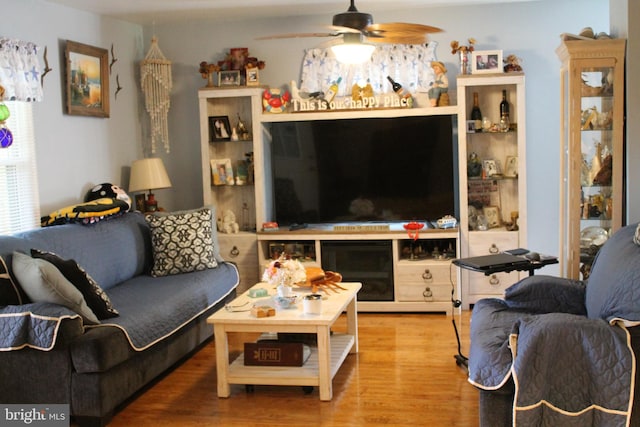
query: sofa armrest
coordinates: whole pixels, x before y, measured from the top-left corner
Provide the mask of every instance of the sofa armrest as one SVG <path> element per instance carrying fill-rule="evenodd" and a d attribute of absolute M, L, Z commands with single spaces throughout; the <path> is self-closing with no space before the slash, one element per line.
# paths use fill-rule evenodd
<path fill-rule="evenodd" d="M 52 350 L 56 345 L 61 345 L 69 342 L 84 332 L 82 317 L 68 308 L 56 304 L 48 303 L 31 303 L 22 305 L 11 305 L 0 308 L 0 351 L 6 351 L 19 350 L 25 348 L 31 348 L 44 351 Z"/>
<path fill-rule="evenodd" d="M 586 293 L 586 286 L 582 281 L 543 275 L 537 275 L 525 278 L 505 290 L 505 302 L 509 308 L 538 314 L 555 312 L 582 315 L 586 315 L 585 297 Z"/>

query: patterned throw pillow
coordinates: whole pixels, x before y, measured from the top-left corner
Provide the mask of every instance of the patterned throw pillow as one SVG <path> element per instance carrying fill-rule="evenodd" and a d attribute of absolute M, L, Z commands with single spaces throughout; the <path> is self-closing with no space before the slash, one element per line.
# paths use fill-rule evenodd
<path fill-rule="evenodd" d="M 635 231 L 635 232 L 633 240 L 635 244 L 640 245 L 640 223 L 639 223 Z"/>
<path fill-rule="evenodd" d="M 23 296 L 20 291 L 17 284 L 12 279 L 7 266 L 3 258 L 0 255 L 0 307 L 11 305 L 20 305 L 27 302 L 23 300 Z"/>
<path fill-rule="evenodd" d="M 212 220 L 212 209 L 203 208 L 197 210 L 165 215 L 146 215 L 145 218 L 150 227 L 154 264 L 151 272 L 152 276 L 156 277 L 203 270 L 217 267 L 217 262 L 214 255 Z"/>
<path fill-rule="evenodd" d="M 43 259 L 54 265 L 64 276 L 69 281 L 81 292 L 88 306 L 95 314 L 99 320 L 116 317 L 120 314 L 113 306 L 107 294 L 83 268 L 73 260 L 66 260 L 51 252 L 42 251 L 35 249 L 31 249 L 31 257 Z"/>

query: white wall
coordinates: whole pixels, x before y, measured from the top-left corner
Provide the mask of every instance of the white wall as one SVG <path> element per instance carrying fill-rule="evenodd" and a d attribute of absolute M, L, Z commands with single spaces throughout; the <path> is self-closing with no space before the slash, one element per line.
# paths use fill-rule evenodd
<path fill-rule="evenodd" d="M 3 19 L 0 35 L 30 41 L 40 46 L 40 57 L 42 68 L 44 47 L 48 47 L 49 66 L 54 69 L 44 79 L 44 101 L 35 105 L 34 110 L 41 211 L 43 215 L 68 205 L 74 204 L 82 201 L 87 190 L 96 184 L 104 182 L 126 185 L 128 178 L 128 168 L 132 161 L 141 156 L 140 142 L 142 138 L 138 105 L 139 97 L 137 64 L 142 54 L 142 27 L 55 5 L 39 0 L 0 0 Z M 118 61 L 114 64 L 110 88 L 111 118 L 97 118 L 66 115 L 65 110 L 64 53 L 66 39 L 103 48 L 110 49 L 112 42 Z M 119 74 L 120 83 L 123 89 L 115 100 L 116 74 Z"/>
<path fill-rule="evenodd" d="M 529 247 L 547 253 L 556 254 L 558 249 L 559 129 L 559 73 L 560 63 L 555 54 L 562 32 L 578 32 L 585 26 L 591 26 L 597 31 L 609 31 L 609 3 L 601 0 L 542 0 L 522 3 L 481 6 L 436 7 L 374 14 L 375 22 L 405 21 L 432 25 L 446 30 L 431 37 L 440 44 L 436 54 L 447 65 L 450 84 L 455 82 L 457 62 L 449 47 L 450 40 L 466 41 L 470 36 L 476 38 L 478 50 L 503 49 L 505 53 L 513 53 L 522 58 L 527 80 L 527 107 Z M 277 87 L 287 84 L 292 79 L 298 80 L 303 50 L 321 44 L 324 40 L 311 38 L 259 41 L 255 37 L 278 33 L 322 31 L 322 26 L 330 22 L 333 14 L 342 11 L 333 11 L 322 16 L 256 20 L 248 22 L 213 22 L 193 21 L 186 24 L 157 24 L 152 28 L 145 28 L 145 39 L 157 34 L 163 51 L 174 63 L 174 89 L 170 126 L 174 148 L 170 161 L 172 178 L 183 191 L 172 193 L 172 200 L 177 208 L 194 207 L 202 203 L 199 174 L 176 173 L 194 169 L 199 162 L 197 147 L 199 143 L 197 90 L 206 83 L 197 72 L 199 61 L 219 61 L 231 47 L 248 47 L 252 55 L 266 61 L 266 68 L 260 75 L 261 83 Z"/>

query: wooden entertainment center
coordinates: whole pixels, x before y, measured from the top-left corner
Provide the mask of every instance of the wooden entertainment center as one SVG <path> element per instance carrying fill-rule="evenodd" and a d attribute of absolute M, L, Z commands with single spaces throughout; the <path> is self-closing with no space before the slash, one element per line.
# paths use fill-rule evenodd
<path fill-rule="evenodd" d="M 337 265 L 337 271 L 346 276 L 345 281 L 363 282 L 363 289 L 359 295 L 358 310 L 363 311 L 400 312 L 452 312 L 452 301 L 461 299 L 467 304 L 479 296 L 476 286 L 461 285 L 460 271 L 451 264 L 451 259 L 470 255 L 470 233 L 460 233 L 461 229 L 467 229 L 467 181 L 464 172 L 458 174 L 460 214 L 459 228 L 443 229 L 425 227 L 414 242 L 400 222 L 351 224 L 347 227 L 337 224 L 310 224 L 294 231 L 284 227 L 276 231 L 262 231 L 262 224 L 275 220 L 273 193 L 271 124 L 278 122 L 310 121 L 373 118 L 395 118 L 417 116 L 450 116 L 454 119 L 453 134 L 458 133 L 458 156 L 467 157 L 466 139 L 459 136 L 470 107 L 464 100 L 453 106 L 285 113 L 262 113 L 262 88 L 241 87 L 237 88 L 204 88 L 199 90 L 201 141 L 203 204 L 215 206 L 218 219 L 228 210 L 233 211 L 240 226 L 240 233 L 219 235 L 222 256 L 240 266 L 241 292 L 259 281 L 264 267 L 279 248 L 305 248 L 304 261 L 328 269 L 326 265 Z M 524 245 L 521 233 L 500 228 L 475 234 L 475 245 L 481 244 L 490 253 L 498 241 L 501 251 Z M 253 169 L 248 180 L 241 179 L 238 185 L 214 185 L 211 170 L 230 164 L 234 172 L 249 152 L 253 153 Z M 350 271 L 349 254 L 361 254 L 357 259 L 372 258 L 367 256 L 367 250 L 384 252 L 389 259 L 388 268 L 380 268 L 389 277 L 378 280 L 373 273 L 378 267 L 364 266 L 354 272 Z M 226 117 L 233 129 L 241 119 L 249 134 L 236 140 L 213 138 L 213 120 Z M 491 284 L 488 289 L 482 289 L 482 295 L 493 294 L 500 297 L 508 281 L 502 280 L 498 286 Z M 516 138 L 506 137 L 509 142 L 524 146 L 524 120 L 519 105 L 517 113 L 523 128 Z M 377 283 L 386 280 L 390 282 L 391 291 L 381 291 L 383 296 L 376 301 Z M 515 202 L 512 194 L 506 206 L 512 211 L 524 197 L 518 198 L 516 191 Z M 367 278 L 371 279 L 372 300 L 366 297 Z M 510 88 L 524 83 L 524 76 L 519 75 L 521 82 L 509 80 Z M 498 93 L 503 75 L 493 77 Z M 466 160 L 459 159 L 457 167 L 466 172 Z M 523 183 L 524 173 L 522 167 L 520 176 L 509 181 Z M 486 82 L 488 77 L 474 77 L 474 81 Z M 495 136 L 485 135 L 484 141 L 490 141 Z M 506 235 L 508 244 L 502 241 Z M 459 123 L 455 129 L 455 118 Z"/>

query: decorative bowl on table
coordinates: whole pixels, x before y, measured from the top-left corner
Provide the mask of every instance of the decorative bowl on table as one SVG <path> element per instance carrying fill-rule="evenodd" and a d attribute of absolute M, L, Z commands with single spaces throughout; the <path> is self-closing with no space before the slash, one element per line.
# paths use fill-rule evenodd
<path fill-rule="evenodd" d="M 293 308 L 297 302 L 298 297 L 297 295 L 285 296 L 275 295 L 274 297 L 273 295 L 273 300 L 277 307 L 277 308 L 284 309 Z"/>

